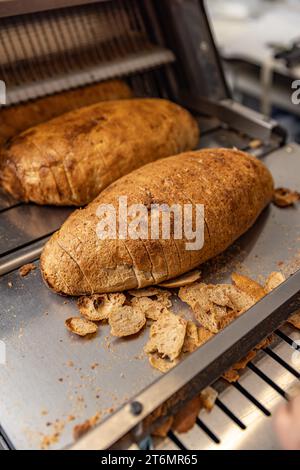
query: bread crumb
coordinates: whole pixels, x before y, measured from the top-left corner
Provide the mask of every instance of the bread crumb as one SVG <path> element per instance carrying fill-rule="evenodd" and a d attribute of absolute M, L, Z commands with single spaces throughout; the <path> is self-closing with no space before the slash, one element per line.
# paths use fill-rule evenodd
<path fill-rule="evenodd" d="M 73 429 L 73 436 L 74 440 L 76 440 L 83 436 L 85 434 L 93 427 L 98 423 L 101 417 L 101 413 L 97 412 L 95 415 L 88 419 L 84 422 L 80 424 L 75 425 Z"/>
<path fill-rule="evenodd" d="M 279 285 L 285 281 L 285 276 L 280 272 L 272 272 L 268 277 L 265 283 L 264 288 L 267 293 L 271 292 L 273 290 L 279 286 Z"/>
<path fill-rule="evenodd" d="M 216 390 L 209 386 L 210 387 L 206 387 L 200 394 L 201 399 L 203 408 L 204 408 L 208 411 L 211 411 L 213 407 L 218 396 L 218 392 Z"/>
<path fill-rule="evenodd" d="M 66 320 L 65 323 L 66 328 L 73 333 L 74 333 L 80 336 L 84 336 L 92 334 L 97 332 L 98 328 L 96 324 L 86 319 L 78 317 L 71 317 Z"/>
<path fill-rule="evenodd" d="M 298 311 L 292 315 L 291 315 L 287 321 L 288 323 L 292 324 L 295 328 L 300 329 L 300 310 Z"/>
<path fill-rule="evenodd" d="M 52 423 L 47 423 L 47 425 L 52 426 L 54 428 L 53 433 L 43 436 L 42 440 L 40 445 L 41 449 L 45 450 L 47 449 L 54 444 L 57 443 L 65 427 L 65 423 L 62 421 L 56 420 L 56 422 L 52 425 Z"/>
<path fill-rule="evenodd" d="M 36 269 L 36 266 L 32 263 L 31 263 L 23 265 L 19 270 L 19 273 L 21 277 L 24 277 L 28 275 L 28 274 Z"/>
<path fill-rule="evenodd" d="M 256 149 L 262 146 L 262 141 L 259 139 L 254 139 L 250 141 L 248 145 L 249 145 L 249 148 L 254 149 Z"/>
<path fill-rule="evenodd" d="M 10 280 L 8 283 L 8 287 L 11 288 L 13 287 L 13 284 Z"/>
<path fill-rule="evenodd" d="M 273 203 L 277 206 L 281 208 L 288 207 L 293 205 L 300 200 L 300 193 L 291 190 L 287 188 L 280 187 L 275 189 L 273 197 Z"/>
<path fill-rule="evenodd" d="M 260 284 L 248 277 L 237 273 L 233 273 L 231 277 L 232 277 L 233 284 L 242 291 L 249 295 L 249 296 L 253 298 L 256 302 L 260 300 L 266 295 L 266 291 L 264 289 Z"/>

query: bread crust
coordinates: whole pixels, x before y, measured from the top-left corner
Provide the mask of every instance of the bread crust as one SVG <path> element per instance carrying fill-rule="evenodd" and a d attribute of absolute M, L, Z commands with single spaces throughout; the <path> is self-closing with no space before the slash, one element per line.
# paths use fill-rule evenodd
<path fill-rule="evenodd" d="M 252 226 L 256 219 L 272 198 L 273 190 L 273 179 L 267 168 L 257 159 L 240 151 L 225 149 L 210 149 L 184 153 L 151 163 L 122 178 L 107 188 L 90 204 L 84 209 L 75 212 L 45 246 L 41 259 L 41 268 L 45 280 L 55 291 L 71 295 L 112 292 L 144 287 L 178 276 L 192 269 L 223 251 Z M 205 235 L 204 247 L 187 256 L 184 243 L 177 244 L 177 251 L 185 264 L 169 263 L 167 275 L 162 262 L 162 248 L 166 258 L 177 256 L 174 240 L 165 240 L 163 245 L 154 244 L 151 260 L 153 277 L 148 276 L 149 264 L 144 264 L 148 240 L 131 240 L 135 256 L 130 256 L 125 247 L 127 240 L 98 240 L 96 233 L 96 226 L 99 220 L 95 214 L 99 204 L 112 204 L 117 207 L 119 195 L 127 194 L 129 205 L 136 202 L 147 204 L 147 192 L 138 190 L 145 182 L 154 199 L 158 198 L 161 203 L 171 204 L 176 201 L 179 205 L 190 200 L 195 204 L 204 204 L 206 221 L 210 236 Z M 170 183 L 167 190 L 163 189 L 167 174 L 171 177 L 173 188 Z M 176 190 L 180 185 L 184 185 L 184 193 Z"/>
<path fill-rule="evenodd" d="M 105 188 L 117 179 L 135 169 L 154 160 L 195 148 L 198 142 L 199 134 L 197 123 L 188 111 L 167 100 L 149 98 L 102 102 L 70 112 L 25 131 L 7 144 L 2 151 L 0 159 L 0 185 L 14 197 L 26 202 L 30 201 L 40 204 L 67 205 L 81 206 L 90 202 Z"/>
<path fill-rule="evenodd" d="M 2 108 L 0 112 L 0 145 L 2 145 L 9 139 L 26 130 L 43 122 L 45 122 L 67 112 L 102 101 L 132 98 L 132 92 L 128 85 L 123 81 L 119 80 L 110 80 L 58 93 L 6 108 Z"/>

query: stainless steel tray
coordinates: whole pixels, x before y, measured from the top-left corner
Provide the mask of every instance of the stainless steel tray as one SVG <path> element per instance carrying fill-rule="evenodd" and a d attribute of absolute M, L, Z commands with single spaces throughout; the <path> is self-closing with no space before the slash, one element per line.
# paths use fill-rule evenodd
<path fill-rule="evenodd" d="M 22 279 L 16 270 L 0 278 L 0 323 L 1 339 L 5 342 L 7 351 L 7 363 L 0 366 L 0 381 L 2 388 L 2 398 L 0 402 L 1 427 L 13 446 L 17 448 L 39 448 L 47 436 L 51 436 L 52 448 L 61 448 L 72 443 L 72 430 L 75 424 L 82 422 L 100 412 L 102 420 L 160 377 L 160 373 L 151 368 L 142 353 L 148 334 L 147 328 L 139 337 L 123 340 L 110 338 L 108 326 L 100 326 L 98 335 L 92 340 L 76 338 L 67 332 L 64 326 L 64 319 L 78 313 L 74 301 L 55 295 L 44 286 L 38 269 Z M 262 215 L 254 227 L 216 262 L 209 263 L 203 268 L 204 278 L 218 281 L 227 280 L 232 270 L 239 270 L 257 278 L 279 269 L 288 274 L 296 271 L 300 266 L 299 246 L 300 232 L 300 208 L 280 209 L 272 205 Z M 264 158 L 275 178 L 276 185 L 300 188 L 300 146 L 293 145 L 279 150 Z M 179 308 L 179 302 L 175 302 L 174 309 Z M 53 438 L 58 432 L 57 441 Z"/>

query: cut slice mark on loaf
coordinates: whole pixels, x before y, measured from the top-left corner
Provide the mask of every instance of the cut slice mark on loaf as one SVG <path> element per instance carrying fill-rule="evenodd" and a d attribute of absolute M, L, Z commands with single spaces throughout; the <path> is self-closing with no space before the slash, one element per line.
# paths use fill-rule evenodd
<path fill-rule="evenodd" d="M 94 289 L 93 289 L 91 284 L 89 280 L 86 276 L 84 272 L 81 268 L 80 265 L 74 257 L 62 246 L 60 242 L 56 241 L 56 242 L 61 249 L 62 250 L 66 253 L 69 257 L 77 266 L 80 271 L 87 282 L 88 286 L 89 284 L 90 293 L 92 294 L 94 293 Z"/>
<path fill-rule="evenodd" d="M 140 241 L 143 245 L 145 249 L 145 251 L 147 254 L 147 256 L 149 260 L 150 266 L 151 264 L 150 273 L 151 277 L 153 281 L 153 285 L 154 284 L 157 282 L 155 278 L 154 279 L 153 270 L 153 265 L 149 252 L 147 248 L 147 246 L 143 239 L 139 238 Z"/>
<path fill-rule="evenodd" d="M 151 195 L 153 191 L 153 189 L 156 189 L 159 194 L 162 190 L 161 186 L 157 186 L 153 181 L 151 188 L 148 186 L 143 186 L 143 188 L 142 188 L 146 194 L 150 194 Z M 170 238 L 171 242 L 175 248 L 176 252 L 179 262 L 180 270 L 182 267 L 182 263 L 180 255 L 180 251 L 178 248 L 176 240 L 172 238 Z M 165 277 L 168 278 L 170 272 L 168 264 L 167 259 L 163 245 L 160 240 L 156 241 L 159 242 L 164 257 L 167 274 Z M 162 282 L 162 278 L 160 275 L 159 279 L 156 279 L 156 282 Z M 164 204 L 161 201 L 160 204 Z"/>
<path fill-rule="evenodd" d="M 50 288 L 54 289 L 54 286 L 46 272 L 43 269 L 43 265 L 42 268 L 42 273 L 44 278 L 46 282 L 49 286 Z M 67 287 L 69 292 L 73 292 L 73 290 L 66 280 L 65 276 L 63 275 L 63 271 L 60 271 L 60 276 L 63 280 L 63 282 Z M 56 240 L 53 242 L 57 244 L 57 245 L 63 252 L 67 257 L 71 259 L 68 253 L 62 248 L 57 240 Z M 57 291 L 56 289 L 56 292 L 61 293 L 63 293 L 63 291 Z M 56 276 L 56 271 L 54 274 L 54 277 Z M 51 276 L 52 278 L 53 276 L 53 275 Z"/>
<path fill-rule="evenodd" d="M 61 167 L 64 173 L 66 181 L 70 191 L 71 198 L 75 201 L 77 200 L 77 196 L 75 191 L 74 193 L 74 190 L 69 177 L 70 176 L 66 168 L 65 162 L 65 158 L 61 158 L 63 157 L 59 154 L 54 146 L 52 146 L 51 149 L 56 155 L 59 162 L 61 162 Z"/>
<path fill-rule="evenodd" d="M 57 195 L 59 200 L 61 199 L 59 189 L 59 187 L 53 171 L 52 169 L 52 165 L 47 163 L 47 155 L 45 159 L 45 164 L 40 166 L 38 171 L 37 173 L 44 167 L 48 169 L 52 176 L 56 190 Z M 43 153 L 39 147 L 36 143 L 37 142 L 30 141 L 30 144 L 34 146 L 37 150 L 40 155 L 40 156 L 44 157 Z M 39 178 L 40 182 L 41 189 L 40 190 L 42 195 L 43 191 L 43 187 L 42 186 L 43 182 L 43 178 Z"/>
<path fill-rule="evenodd" d="M 126 244 L 126 241 L 120 240 L 123 244 L 132 262 L 132 266 L 131 266 L 133 274 L 134 274 L 136 281 L 136 288 L 142 287 L 141 285 L 140 287 L 139 279 L 136 272 L 135 263 L 133 258 Z"/>
<path fill-rule="evenodd" d="M 188 200 L 189 200 L 193 207 L 193 209 L 196 205 L 196 204 L 182 189 L 177 186 L 177 191 L 182 193 L 184 197 Z M 208 238 L 209 236 L 209 243 L 211 247 L 212 243 L 209 227 L 208 223 L 205 216 L 205 206 L 204 209 L 204 223 L 207 230 Z M 192 267 L 193 266 L 190 266 L 190 270 Z M 172 180 L 172 175 L 171 178 Z M 176 183 L 175 184 L 176 186 Z"/>

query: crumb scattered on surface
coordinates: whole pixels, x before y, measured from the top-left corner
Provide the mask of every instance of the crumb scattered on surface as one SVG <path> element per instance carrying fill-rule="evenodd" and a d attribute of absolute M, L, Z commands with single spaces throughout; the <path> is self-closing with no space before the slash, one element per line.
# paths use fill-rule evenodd
<path fill-rule="evenodd" d="M 280 187 L 275 189 L 273 199 L 273 203 L 277 206 L 282 208 L 292 206 L 297 202 L 300 200 L 300 193 L 296 191 L 293 191 L 287 188 Z"/>
<path fill-rule="evenodd" d="M 19 273 L 21 277 L 24 277 L 28 275 L 28 274 L 36 269 L 36 266 L 32 263 L 31 263 L 23 265 L 19 270 Z"/>
<path fill-rule="evenodd" d="M 95 333 L 97 332 L 98 328 L 96 324 L 84 318 L 76 317 L 71 317 L 66 320 L 65 323 L 66 328 L 73 333 L 74 333 L 80 336 L 84 336 Z"/>
<path fill-rule="evenodd" d="M 88 419 L 84 422 L 80 424 L 75 425 L 73 429 L 73 436 L 74 440 L 76 440 L 83 436 L 85 434 L 99 422 L 101 418 L 101 413 L 97 412 L 95 415 Z"/>

